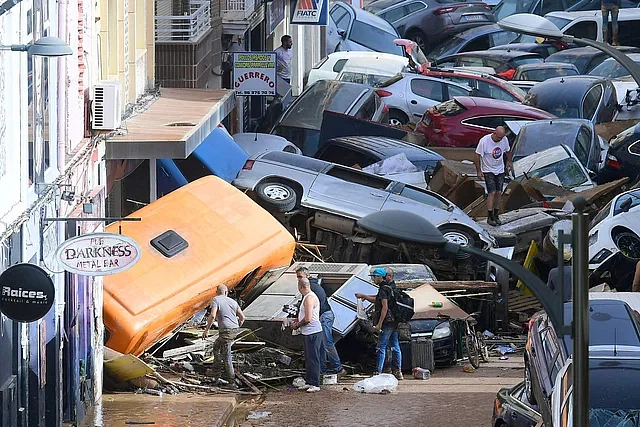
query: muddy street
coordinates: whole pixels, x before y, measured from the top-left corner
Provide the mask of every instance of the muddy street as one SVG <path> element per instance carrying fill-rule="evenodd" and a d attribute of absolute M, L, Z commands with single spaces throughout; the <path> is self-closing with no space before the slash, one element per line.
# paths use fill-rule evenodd
<path fill-rule="evenodd" d="M 523 377 L 522 357 L 512 357 L 505 362 L 495 358 L 471 374 L 462 371 L 462 366 L 455 366 L 436 370 L 429 380 L 415 380 L 407 375 L 394 392 L 386 395 L 356 393 L 350 388 L 359 378 L 347 377 L 337 385 L 323 387 L 322 392 L 313 394 L 304 393 L 288 386 L 278 387 L 278 391 L 270 390 L 257 397 L 228 394 L 202 395 L 187 393 L 172 395 L 155 396 L 140 394 L 107 394 L 102 397 L 101 404 L 82 422 L 81 427 L 115 427 L 131 425 L 152 425 L 166 427 L 190 426 L 265 427 L 282 427 L 303 425 L 326 426 L 421 426 L 490 427 L 494 398 L 500 388 L 518 383 Z M 250 416 L 259 416 L 261 412 L 271 413 L 258 419 L 246 419 Z"/>

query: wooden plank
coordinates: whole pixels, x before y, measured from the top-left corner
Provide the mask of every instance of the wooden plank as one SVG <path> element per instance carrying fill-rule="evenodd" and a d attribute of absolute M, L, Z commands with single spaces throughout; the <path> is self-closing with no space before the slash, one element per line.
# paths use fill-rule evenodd
<path fill-rule="evenodd" d="M 255 393 L 262 393 L 260 389 L 259 389 L 252 383 L 241 373 L 236 369 L 235 372 L 236 376 Z"/>
<path fill-rule="evenodd" d="M 430 282 L 423 282 L 413 283 L 414 287 L 423 284 L 429 284 L 435 289 L 439 291 L 464 290 L 475 291 L 484 291 L 497 289 L 498 285 L 496 282 L 476 281 L 432 281 Z"/>

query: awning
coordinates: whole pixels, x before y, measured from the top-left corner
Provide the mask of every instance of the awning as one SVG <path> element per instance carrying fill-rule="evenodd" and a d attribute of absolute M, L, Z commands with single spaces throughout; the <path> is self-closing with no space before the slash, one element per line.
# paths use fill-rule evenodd
<path fill-rule="evenodd" d="M 232 90 L 184 89 L 162 88 L 160 97 L 151 104 L 148 109 L 123 122 L 122 128 L 126 134 L 108 138 L 106 142 L 106 156 L 108 160 L 167 158 L 184 159 L 208 136 L 233 109 L 236 105 L 235 94 Z"/>

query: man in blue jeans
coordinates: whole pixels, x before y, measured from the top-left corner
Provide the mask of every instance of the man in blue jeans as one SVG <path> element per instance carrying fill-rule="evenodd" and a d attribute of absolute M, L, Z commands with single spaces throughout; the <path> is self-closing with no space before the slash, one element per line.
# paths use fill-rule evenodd
<path fill-rule="evenodd" d="M 374 316 L 374 331 L 380 332 L 376 348 L 377 356 L 377 365 L 374 375 L 380 374 L 384 366 L 387 345 L 391 347 L 392 357 L 392 371 L 398 380 L 402 380 L 403 376 L 401 371 L 402 361 L 402 357 L 397 328 L 397 324 L 389 307 L 389 301 L 392 297 L 393 290 L 385 280 L 387 273 L 384 268 L 375 268 L 372 275 L 374 283 L 379 286 L 377 295 L 367 295 L 360 293 L 355 294 L 356 298 L 361 298 L 373 303 L 375 311 Z"/>
<path fill-rule="evenodd" d="M 343 368 L 333 340 L 332 329 L 335 318 L 327 299 L 326 293 L 319 283 L 317 278 L 310 277 L 308 268 L 304 267 L 300 267 L 296 271 L 297 280 L 308 279 L 310 283 L 312 292 L 317 296 L 320 303 L 320 320 L 323 332 L 323 340 L 321 354 L 326 354 L 331 368 L 333 372 L 339 375 L 343 375 L 347 373 Z M 321 375 L 327 374 L 327 368 L 326 363 L 321 363 Z"/>
<path fill-rule="evenodd" d="M 612 34 L 612 46 L 619 46 L 618 39 L 618 19 L 619 11 L 621 4 L 621 0 L 601 0 L 601 10 L 603 22 L 602 21 L 603 42 L 608 44 L 608 31 L 609 13 L 611 14 Z"/>

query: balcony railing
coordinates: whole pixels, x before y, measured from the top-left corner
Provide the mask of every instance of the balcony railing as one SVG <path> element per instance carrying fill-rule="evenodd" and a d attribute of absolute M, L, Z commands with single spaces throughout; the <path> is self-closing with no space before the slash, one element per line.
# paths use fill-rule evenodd
<path fill-rule="evenodd" d="M 241 21 L 249 19 L 255 9 L 255 0 L 222 0 L 221 5 L 221 11 L 223 20 L 232 21 Z"/>
<path fill-rule="evenodd" d="M 210 0 L 191 0 L 189 4 L 189 14 L 174 16 L 169 15 L 165 16 L 155 15 L 155 38 L 156 42 L 183 42 L 185 41 L 194 42 L 211 28 Z"/>

